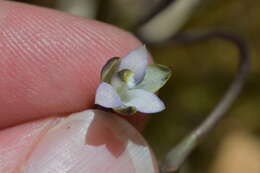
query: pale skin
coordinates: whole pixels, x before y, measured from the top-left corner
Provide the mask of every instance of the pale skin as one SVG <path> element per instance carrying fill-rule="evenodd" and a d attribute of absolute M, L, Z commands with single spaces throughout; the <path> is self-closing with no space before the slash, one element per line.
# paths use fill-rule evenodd
<path fill-rule="evenodd" d="M 66 115 L 72 113 L 94 108 L 94 101 L 95 91 L 100 79 L 100 70 L 107 60 L 114 56 L 123 56 L 136 47 L 142 45 L 138 40 L 128 33 L 112 26 L 91 20 L 80 18 L 56 11 L 12 2 L 0 1 L 0 130 L 0 172 L 14 173 L 27 172 L 49 172 L 55 168 L 55 172 L 66 172 L 123 173 L 138 173 L 147 170 L 154 172 L 158 172 L 155 159 L 147 144 L 138 131 L 129 125 L 128 121 L 138 129 L 143 129 L 145 116 L 139 114 L 124 120 L 117 118 L 118 115 L 112 114 L 105 115 L 101 112 L 87 113 L 69 117 L 56 117 L 60 115 Z"/>

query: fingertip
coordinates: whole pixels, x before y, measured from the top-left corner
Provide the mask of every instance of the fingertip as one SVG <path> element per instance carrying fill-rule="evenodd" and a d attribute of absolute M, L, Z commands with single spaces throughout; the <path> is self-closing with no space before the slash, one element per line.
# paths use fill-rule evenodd
<path fill-rule="evenodd" d="M 95 21 L 74 16 L 61 12 L 49 9 L 17 3 L 5 1 L 0 1 L 0 9 L 1 13 L 0 22 L 0 47 L 1 51 L 0 64 L 0 102 L 1 106 L 0 111 L 0 127 L 5 127 L 29 120 L 48 116 L 80 111 L 93 106 L 95 91 L 99 81 L 100 72 L 102 67 L 108 59 L 114 56 L 124 56 L 132 49 L 141 45 L 139 41 L 129 33 L 110 25 Z"/>

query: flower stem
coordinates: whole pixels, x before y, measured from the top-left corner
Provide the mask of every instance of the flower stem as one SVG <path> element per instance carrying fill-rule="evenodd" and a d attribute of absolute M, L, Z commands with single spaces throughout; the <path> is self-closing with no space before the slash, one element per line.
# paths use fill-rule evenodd
<path fill-rule="evenodd" d="M 174 148 L 167 154 L 161 165 L 161 172 L 165 172 L 178 171 L 186 159 L 192 151 L 202 140 L 217 124 L 224 116 L 226 112 L 238 96 L 241 91 L 243 86 L 245 82 L 246 77 L 249 71 L 250 64 L 249 51 L 247 46 L 245 42 L 240 38 L 236 35 L 220 31 L 214 31 L 212 32 L 196 32 L 180 34 L 174 37 L 174 40 L 179 42 L 186 43 L 191 43 L 191 42 L 204 40 L 212 38 L 221 38 L 231 42 L 235 44 L 239 51 L 240 55 L 240 59 L 239 68 L 237 73 L 234 79 L 226 93 L 213 110 L 197 129 L 196 129 L 189 135 L 185 138 Z"/>

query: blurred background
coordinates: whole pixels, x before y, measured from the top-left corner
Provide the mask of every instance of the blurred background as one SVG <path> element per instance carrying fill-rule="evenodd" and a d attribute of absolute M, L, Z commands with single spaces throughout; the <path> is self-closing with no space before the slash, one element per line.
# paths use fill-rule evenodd
<path fill-rule="evenodd" d="M 135 31 L 141 39 L 145 41 L 157 63 L 171 66 L 173 70 L 173 76 L 168 84 L 160 91 L 160 95 L 167 105 L 167 110 L 159 114 L 152 115 L 144 132 L 146 138 L 154 150 L 159 161 L 166 152 L 193 129 L 198 126 L 211 110 L 221 97 L 235 74 L 238 62 L 238 51 L 234 45 L 224 39 L 212 39 L 191 44 L 164 43 L 168 38 L 180 31 L 205 30 L 212 30 L 219 29 L 236 34 L 245 40 L 249 46 L 252 60 L 252 65 L 250 74 L 243 92 L 229 111 L 226 117 L 192 154 L 182 169 L 182 173 L 243 173 L 247 172 L 254 173 L 260 173 L 260 79 L 260 61 L 258 57 L 260 52 L 260 13 L 260 0 L 176 0 L 167 6 L 163 11 L 147 22 L 141 22 L 154 8 L 162 6 L 168 0 L 108 0 L 104 1 L 94 0 L 19 0 L 23 2 L 53 8 L 84 17 L 92 18 L 112 24 L 130 31 Z"/>

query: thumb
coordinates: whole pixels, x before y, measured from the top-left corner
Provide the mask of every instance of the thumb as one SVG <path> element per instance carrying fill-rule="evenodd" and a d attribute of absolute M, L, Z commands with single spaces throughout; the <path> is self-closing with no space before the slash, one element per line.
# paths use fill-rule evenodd
<path fill-rule="evenodd" d="M 53 118 L 30 123 L 0 131 L 0 172 L 17 172 L 36 173 L 48 172 L 63 173 L 67 172 L 74 173 L 74 172 L 81 173 L 141 173 L 147 172 L 152 173 L 159 173 L 154 158 L 147 144 L 138 132 L 126 121 L 113 114 L 95 110 L 89 110 L 82 112 L 73 114 L 65 118 Z"/>

